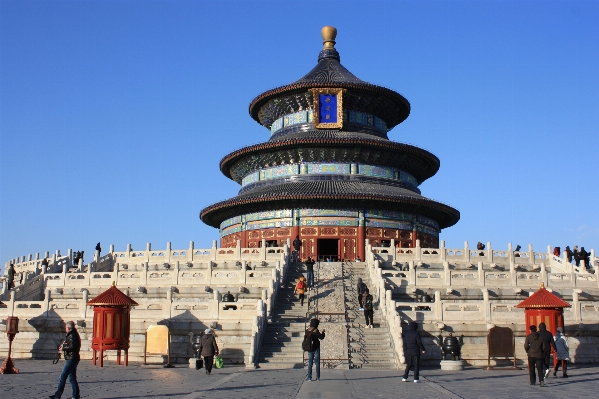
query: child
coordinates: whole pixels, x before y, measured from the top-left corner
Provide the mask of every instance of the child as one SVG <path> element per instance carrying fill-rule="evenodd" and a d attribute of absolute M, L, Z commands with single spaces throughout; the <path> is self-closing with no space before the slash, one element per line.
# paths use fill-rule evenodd
<path fill-rule="evenodd" d="M 304 303 L 304 296 L 307 283 L 306 282 L 306 278 L 302 275 L 301 275 L 296 285 L 295 284 L 294 292 L 298 293 L 301 305 L 302 307 Z"/>

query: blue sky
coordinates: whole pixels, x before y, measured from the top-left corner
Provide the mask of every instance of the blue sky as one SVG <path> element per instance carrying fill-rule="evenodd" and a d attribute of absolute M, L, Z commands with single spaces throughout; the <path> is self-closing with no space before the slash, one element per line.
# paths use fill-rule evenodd
<path fill-rule="evenodd" d="M 162 249 L 170 240 L 174 248 L 185 248 L 192 239 L 198 247 L 209 247 L 219 232 L 198 220 L 201 208 L 236 195 L 239 186 L 219 173 L 219 159 L 237 148 L 268 140 L 269 132 L 249 118 L 247 105 L 260 92 L 298 79 L 314 67 L 321 45 L 320 28 L 327 24 L 338 28 L 337 45 L 342 64 L 361 79 L 394 89 L 411 101 L 411 116 L 388 134 L 391 139 L 428 149 L 442 160 L 439 173 L 421 186 L 424 195 L 459 208 L 462 220 L 440 234 L 449 247 L 461 247 L 463 242 L 492 241 L 494 248 L 506 248 L 508 242 L 543 250 L 547 245 L 599 247 L 599 178 L 599 2 L 593 1 L 283 1 L 0 1 L 0 7 L 0 261 L 36 252 L 73 249 L 91 254 L 97 241 L 123 251 L 128 243 L 140 249 L 148 242 Z"/>

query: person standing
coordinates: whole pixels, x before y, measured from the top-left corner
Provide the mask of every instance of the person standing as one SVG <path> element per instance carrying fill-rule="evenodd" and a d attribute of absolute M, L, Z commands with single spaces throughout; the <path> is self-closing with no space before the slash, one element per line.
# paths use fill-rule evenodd
<path fill-rule="evenodd" d="M 98 242 L 95 248 L 95 252 L 96 251 L 99 253 L 97 254 L 101 254 L 101 244 L 102 243 Z"/>
<path fill-rule="evenodd" d="M 368 289 L 366 288 L 363 294 L 363 299 L 362 301 L 364 310 L 364 314 L 366 321 L 366 328 L 374 328 L 373 321 L 373 314 L 374 310 L 373 303 L 373 296 L 370 294 Z"/>
<path fill-rule="evenodd" d="M 59 346 L 58 351 L 62 350 L 64 353 L 65 365 L 59 379 L 57 391 L 48 398 L 53 399 L 60 399 L 65 387 L 67 376 L 72 388 L 72 399 L 80 399 L 80 393 L 77 379 L 76 372 L 80 359 L 80 354 L 81 342 L 79 334 L 76 329 L 73 321 L 67 321 L 65 328 L 67 334 L 63 343 Z"/>
<path fill-rule="evenodd" d="M 210 375 L 213 365 L 214 360 L 214 356 L 219 354 L 219 349 L 217 345 L 215 337 L 211 328 L 207 328 L 201 338 L 200 343 L 200 353 L 203 357 L 206 371 L 206 374 Z"/>
<path fill-rule="evenodd" d="M 416 322 L 413 321 L 409 323 L 408 331 L 404 335 L 403 340 L 404 354 L 406 361 L 406 366 L 402 380 L 403 382 L 407 382 L 410 369 L 414 366 L 414 383 L 419 383 L 419 375 L 420 355 L 426 353 L 426 351 L 419 334 L 417 330 L 418 326 Z"/>
<path fill-rule="evenodd" d="M 319 332 L 318 328 L 320 321 L 315 318 L 310 321 L 310 327 L 306 331 L 305 335 L 309 335 L 312 341 L 312 350 L 308 352 L 308 369 L 306 377 L 306 381 L 312 381 L 312 372 L 313 364 L 317 365 L 316 366 L 316 381 L 320 381 L 320 340 L 323 340 L 325 337 L 325 330 Z"/>
<path fill-rule="evenodd" d="M 529 368 L 530 385 L 535 385 L 536 382 L 535 367 L 538 374 L 541 388 L 545 386 L 544 382 L 543 363 L 543 352 L 548 349 L 544 339 L 541 338 L 537 332 L 537 329 L 535 325 L 529 327 L 530 333 L 526 338 L 524 344 L 524 348 L 528 356 Z"/>
<path fill-rule="evenodd" d="M 585 262 L 585 268 L 589 269 L 590 267 L 590 254 L 585 250 L 583 246 L 580 248 L 579 255 L 579 264 L 581 260 Z"/>
<path fill-rule="evenodd" d="M 301 260 L 300 251 L 302 245 L 302 241 L 300 239 L 298 234 L 292 244 L 294 249 L 294 261 L 298 262 L 299 261 Z"/>
<path fill-rule="evenodd" d="M 15 264 L 11 263 L 7 271 L 7 289 L 10 289 L 14 287 L 15 270 L 14 265 Z"/>
<path fill-rule="evenodd" d="M 295 293 L 299 294 L 299 298 L 301 306 L 303 306 L 304 302 L 305 293 L 306 287 L 306 278 L 302 275 L 301 275 L 296 284 L 294 290 Z"/>
<path fill-rule="evenodd" d="M 363 311 L 364 310 L 363 305 L 363 295 L 365 291 L 366 289 L 367 291 L 367 286 L 363 281 L 361 278 L 358 278 L 357 288 L 357 292 L 359 305 L 359 310 Z"/>
<path fill-rule="evenodd" d="M 568 262 L 570 264 L 572 263 L 573 255 L 573 253 L 569 246 L 566 246 L 565 251 Z"/>
<path fill-rule="evenodd" d="M 569 358 L 569 348 L 566 337 L 563 334 L 563 327 L 558 327 L 554 339 L 556 347 L 556 353 L 555 355 L 558 360 L 554 368 L 553 376 L 556 377 L 557 372 L 559 368 L 561 361 L 562 369 L 562 378 L 568 378 L 567 371 L 567 363 L 570 359 Z"/>
<path fill-rule="evenodd" d="M 310 257 L 309 256 L 306 262 L 305 262 L 307 270 L 307 284 L 308 288 L 313 288 L 314 286 L 314 267 L 315 261 Z"/>
<path fill-rule="evenodd" d="M 579 246 L 575 245 L 573 251 L 574 259 L 576 267 L 577 266 L 579 266 L 580 260 L 578 247 Z"/>
<path fill-rule="evenodd" d="M 556 345 L 553 336 L 546 328 L 546 323 L 540 323 L 538 328 L 539 328 L 538 334 L 545 342 L 547 349 L 543 353 L 544 378 L 547 378 L 550 370 L 550 352 L 552 347 L 555 351 Z"/>

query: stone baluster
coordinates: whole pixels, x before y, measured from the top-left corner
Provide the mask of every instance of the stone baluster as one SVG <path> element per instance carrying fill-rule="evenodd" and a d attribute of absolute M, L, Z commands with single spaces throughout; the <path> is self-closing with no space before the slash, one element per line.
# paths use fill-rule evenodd
<path fill-rule="evenodd" d="M 165 253 L 166 261 L 166 262 L 170 262 L 171 258 L 172 249 L 171 246 L 171 242 L 167 242 L 166 247 Z"/>
<path fill-rule="evenodd" d="M 441 298 L 441 293 L 439 290 L 435 290 L 437 291 L 434 291 L 434 309 L 435 313 L 434 317 L 437 322 L 442 321 L 443 321 L 444 317 L 443 316 L 443 304 Z"/>
<path fill-rule="evenodd" d="M 187 253 L 186 260 L 190 262 L 193 262 L 194 258 L 194 241 L 190 241 L 189 246 L 188 252 Z"/>
<path fill-rule="evenodd" d="M 464 261 L 466 262 L 470 262 L 470 254 L 468 242 L 469 241 L 465 241 L 464 244 Z"/>
<path fill-rule="evenodd" d="M 87 304 L 89 295 L 89 291 L 85 288 L 81 288 L 82 296 L 82 302 L 81 306 L 80 313 L 81 318 L 85 320 L 87 316 Z"/>
<path fill-rule="evenodd" d="M 579 296 L 582 292 L 582 290 L 578 288 L 573 289 L 572 298 L 572 302 L 573 302 L 572 306 L 573 310 L 574 320 L 579 323 L 581 322 L 581 314 L 580 307 Z"/>
<path fill-rule="evenodd" d="M 441 259 L 439 259 L 443 262 L 446 261 L 447 257 L 447 254 L 445 246 L 445 242 L 446 241 L 442 240 L 440 242 L 440 248 L 439 248 Z"/>

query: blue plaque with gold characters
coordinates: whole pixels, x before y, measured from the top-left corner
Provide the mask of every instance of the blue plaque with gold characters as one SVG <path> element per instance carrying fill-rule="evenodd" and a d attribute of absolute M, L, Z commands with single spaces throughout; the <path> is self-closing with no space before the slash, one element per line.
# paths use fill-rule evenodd
<path fill-rule="evenodd" d="M 343 125 L 343 89 L 337 88 L 316 88 L 314 89 L 310 89 L 313 98 L 314 114 L 314 124 L 315 128 L 335 129 L 341 129 Z"/>

